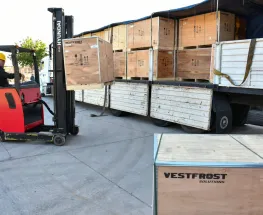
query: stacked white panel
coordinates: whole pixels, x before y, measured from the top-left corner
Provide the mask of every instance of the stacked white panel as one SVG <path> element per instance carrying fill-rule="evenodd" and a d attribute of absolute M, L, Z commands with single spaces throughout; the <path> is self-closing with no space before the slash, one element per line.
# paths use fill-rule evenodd
<path fill-rule="evenodd" d="M 140 83 L 129 83 L 115 82 L 111 87 L 111 94 L 110 107 L 113 109 L 145 116 L 149 115 L 148 114 L 148 105 L 149 103 L 148 98 L 149 92 L 149 88 L 148 84 Z"/>
<path fill-rule="evenodd" d="M 75 93 L 75 100 L 81 102 L 83 101 L 83 97 L 82 90 L 76 90 Z"/>
<path fill-rule="evenodd" d="M 83 102 L 90 104 L 96 105 L 99 106 L 103 106 L 104 104 L 105 92 L 105 88 L 101 88 L 101 89 L 88 90 L 84 90 Z M 108 107 L 108 96 L 107 94 L 106 103 L 106 107 Z M 108 95 L 108 90 L 107 93 Z"/>
<path fill-rule="evenodd" d="M 151 112 L 150 117 L 154 118 L 175 123 L 205 130 L 210 130 L 210 119 L 211 115 L 212 101 L 213 92 L 211 89 L 199 88 L 195 88 L 178 86 L 160 85 L 152 85 L 151 106 Z"/>
<path fill-rule="evenodd" d="M 252 65 L 250 72 L 245 83 L 239 86 L 242 82 L 244 78 L 246 69 L 247 61 L 249 50 L 251 40 L 244 40 L 221 42 L 216 45 L 215 60 L 214 67 L 222 73 L 227 74 L 231 78 L 235 85 L 232 85 L 226 78 L 218 76 L 214 76 L 214 84 L 219 84 L 220 86 L 233 87 L 253 88 L 258 89 L 263 89 L 263 39 L 257 39 Z"/>

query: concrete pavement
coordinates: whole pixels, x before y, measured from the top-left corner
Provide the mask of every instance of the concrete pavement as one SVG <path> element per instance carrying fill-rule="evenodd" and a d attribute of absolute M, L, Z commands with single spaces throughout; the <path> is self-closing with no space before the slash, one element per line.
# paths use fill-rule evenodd
<path fill-rule="evenodd" d="M 146 215 L 151 214 L 152 182 L 153 148 L 153 134 L 162 132 L 169 133 L 183 133 L 179 126 L 174 125 L 168 128 L 161 128 L 154 126 L 147 118 L 133 115 L 119 118 L 109 115 L 96 118 L 89 117 L 90 113 L 99 113 L 101 108 L 83 104 L 77 104 L 77 123 L 80 127 L 80 132 L 78 136 L 68 138 L 66 146 L 58 147 L 51 144 L 37 143 L 0 143 L 0 204 L 1 214 L 15 215 L 20 214 L 30 215 L 43 214 L 76 214 L 113 215 L 122 214 Z M 246 126 L 233 131 L 233 133 L 263 133 L 263 127 Z M 51 123 L 51 116 L 47 114 L 47 123 Z M 52 101 L 47 98 L 48 104 Z"/>

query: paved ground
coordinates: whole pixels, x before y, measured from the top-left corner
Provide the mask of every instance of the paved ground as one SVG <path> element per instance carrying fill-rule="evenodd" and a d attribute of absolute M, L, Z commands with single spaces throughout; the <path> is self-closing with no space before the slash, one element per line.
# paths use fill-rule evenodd
<path fill-rule="evenodd" d="M 155 126 L 148 120 L 142 117 L 132 115 L 122 118 L 117 118 L 110 115 L 98 118 L 90 118 L 90 114 L 99 112 L 101 108 L 85 105 L 77 104 L 77 122 L 80 127 L 80 135 L 67 139 L 67 145 L 61 147 L 40 143 L 1 143 L 0 150 L 0 204 L 1 214 L 20 214 L 31 215 L 41 214 L 46 215 L 53 214 L 115 215 L 119 214 L 150 215 L 151 211 L 153 149 L 153 134 L 161 132 L 170 133 L 182 133 L 180 127 L 176 125 L 168 128 L 160 128 Z M 263 127 L 246 126 L 240 129 L 233 131 L 233 133 L 243 133 L 252 134 L 263 133 Z M 47 114 L 47 122 L 51 122 L 51 116 Z"/>

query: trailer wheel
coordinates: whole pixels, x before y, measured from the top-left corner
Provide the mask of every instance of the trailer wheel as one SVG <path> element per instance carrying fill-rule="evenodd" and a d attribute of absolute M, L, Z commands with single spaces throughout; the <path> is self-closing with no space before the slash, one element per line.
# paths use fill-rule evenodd
<path fill-rule="evenodd" d="M 53 138 L 53 143 L 57 146 L 61 146 L 65 145 L 66 139 L 65 137 L 59 134 L 56 134 Z"/>
<path fill-rule="evenodd" d="M 250 110 L 250 106 L 245 105 L 233 104 L 231 105 L 233 117 L 233 125 L 236 126 L 243 126 L 247 123 L 248 115 L 248 114 Z"/>
<path fill-rule="evenodd" d="M 166 121 L 153 118 L 151 118 L 151 119 L 154 124 L 155 125 L 159 127 L 167 127 L 171 125 L 173 123 Z"/>
<path fill-rule="evenodd" d="M 122 111 L 113 109 L 110 109 L 111 112 L 113 116 L 120 117 L 125 115 L 126 114 Z"/>
<path fill-rule="evenodd" d="M 200 129 L 188 126 L 182 125 L 181 124 L 182 129 L 187 133 L 194 134 L 201 134 L 205 133 L 205 130 Z"/>

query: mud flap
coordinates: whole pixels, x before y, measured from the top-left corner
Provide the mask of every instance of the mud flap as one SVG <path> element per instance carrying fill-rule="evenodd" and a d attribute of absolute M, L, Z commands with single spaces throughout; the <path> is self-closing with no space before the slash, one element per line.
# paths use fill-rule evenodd
<path fill-rule="evenodd" d="M 232 125 L 233 121 L 232 110 L 229 102 L 226 96 L 219 94 L 214 94 L 213 101 L 213 110 L 216 114 L 216 132 L 217 134 L 221 134 L 230 133 L 232 130 Z"/>

